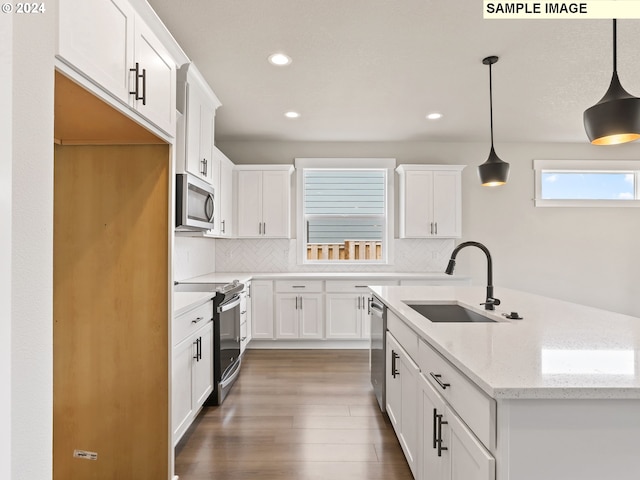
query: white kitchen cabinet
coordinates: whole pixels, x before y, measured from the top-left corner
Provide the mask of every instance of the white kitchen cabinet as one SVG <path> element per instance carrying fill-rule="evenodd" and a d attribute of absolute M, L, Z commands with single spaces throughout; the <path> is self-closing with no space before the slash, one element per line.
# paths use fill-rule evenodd
<path fill-rule="evenodd" d="M 290 238 L 291 197 L 291 174 L 294 168 L 290 165 L 253 166 L 245 165 L 240 165 L 235 167 L 237 174 L 237 188 L 236 192 L 237 212 L 237 236 L 242 237 Z"/>
<path fill-rule="evenodd" d="M 387 330 L 386 337 L 386 409 L 401 446 L 414 477 L 417 475 L 418 461 L 418 427 L 417 423 L 418 413 L 418 378 L 420 374 L 419 368 L 391 333 Z"/>
<path fill-rule="evenodd" d="M 59 0 L 59 58 L 114 98 L 137 112 L 170 136 L 175 136 L 176 64 L 168 50 L 126 0 Z"/>
<path fill-rule="evenodd" d="M 449 406 L 440 394 L 424 375 L 420 375 L 419 382 L 420 386 L 419 399 L 419 419 L 420 437 L 419 446 L 421 454 L 418 480 L 495 480 L 495 459 L 486 449 L 456 413 Z"/>
<path fill-rule="evenodd" d="M 221 104 L 218 99 L 194 64 L 186 64 L 178 70 L 177 109 L 182 115 L 178 123 L 177 148 L 177 173 L 188 172 L 213 185 L 215 190 L 214 197 L 218 199 L 219 192 L 220 158 L 214 146 L 215 134 L 215 114 L 217 109 Z"/>
<path fill-rule="evenodd" d="M 247 282 L 244 289 L 240 294 L 240 354 L 242 355 L 251 339 L 251 299 L 250 295 L 251 283 Z"/>
<path fill-rule="evenodd" d="M 209 301 L 173 319 L 172 328 L 173 351 L 172 356 L 172 429 L 174 445 L 178 442 L 197 414 L 207 398 L 213 390 L 213 302 Z"/>
<path fill-rule="evenodd" d="M 399 175 L 399 195 L 400 205 L 399 209 L 400 217 L 399 222 L 400 238 L 428 238 L 432 237 L 447 238 L 456 238 L 461 236 L 461 172 L 464 166 L 454 165 L 400 165 L 396 170 Z"/>
<path fill-rule="evenodd" d="M 368 339 L 370 335 L 370 326 L 368 306 L 371 296 L 367 285 L 398 285 L 396 280 L 380 280 L 363 278 L 359 280 L 327 280 L 326 285 L 326 339 Z"/>
<path fill-rule="evenodd" d="M 252 308 L 251 335 L 253 339 L 274 339 L 274 314 L 273 303 L 274 299 L 273 282 L 266 280 L 252 280 L 251 285 L 251 300 Z"/>
<path fill-rule="evenodd" d="M 214 147 L 214 155 L 218 155 L 220 164 L 219 187 L 215 197 L 219 202 L 219 208 L 217 208 L 218 215 L 216 216 L 219 220 L 219 235 L 225 237 L 233 235 L 233 170 L 234 166 L 230 159 L 224 155 L 221 151 Z"/>
<path fill-rule="evenodd" d="M 323 337 L 322 294 L 309 294 L 281 293 L 275 295 L 276 329 L 276 338 L 281 339 L 320 339 Z"/>
<path fill-rule="evenodd" d="M 297 281 L 281 280 L 275 282 L 275 313 L 276 339 L 323 339 L 323 314 L 322 301 L 323 281 Z"/>

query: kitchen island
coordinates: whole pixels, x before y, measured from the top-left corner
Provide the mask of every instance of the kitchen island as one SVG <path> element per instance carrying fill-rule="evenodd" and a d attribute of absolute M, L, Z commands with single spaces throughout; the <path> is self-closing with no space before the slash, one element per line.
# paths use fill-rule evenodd
<path fill-rule="evenodd" d="M 371 287 L 372 292 L 387 306 L 387 410 L 416 478 L 439 478 L 519 480 L 548 479 L 640 479 L 640 372 L 640 319 L 522 292 L 499 288 L 495 293 L 503 302 L 493 311 L 485 311 L 479 304 L 485 300 L 485 289 L 478 287 Z M 487 323 L 432 323 L 406 303 L 458 304 L 496 321 Z M 517 311 L 522 320 L 512 320 L 502 315 Z M 397 378 L 405 382 L 396 386 Z"/>

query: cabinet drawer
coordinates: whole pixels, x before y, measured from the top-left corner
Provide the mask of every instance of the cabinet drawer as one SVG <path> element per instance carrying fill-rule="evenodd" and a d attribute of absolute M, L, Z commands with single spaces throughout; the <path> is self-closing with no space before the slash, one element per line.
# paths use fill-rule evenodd
<path fill-rule="evenodd" d="M 376 285 L 383 286 L 393 286 L 398 285 L 398 281 L 392 280 L 379 280 L 371 278 L 365 278 L 357 280 L 336 280 L 326 281 L 326 292 L 332 292 L 339 293 L 354 292 L 369 293 L 368 285 L 372 286 Z"/>
<path fill-rule="evenodd" d="M 289 280 L 279 280 L 275 282 L 275 291 L 282 293 L 304 293 L 308 292 L 313 293 L 321 293 L 323 289 L 322 281 L 309 281 L 301 280 L 303 281 Z"/>
<path fill-rule="evenodd" d="M 397 340 L 401 346 L 405 349 L 408 354 L 414 361 L 419 358 L 418 355 L 418 335 L 412 330 L 396 315 L 387 308 L 387 329 Z"/>
<path fill-rule="evenodd" d="M 173 319 L 172 326 L 172 343 L 175 345 L 204 325 L 213 318 L 213 301 L 209 301 Z"/>
<path fill-rule="evenodd" d="M 496 401 L 488 396 L 454 366 L 445 359 L 428 344 L 420 339 L 419 348 L 418 363 L 422 374 L 445 399 L 475 434 L 487 449 L 491 450 L 495 447 Z"/>

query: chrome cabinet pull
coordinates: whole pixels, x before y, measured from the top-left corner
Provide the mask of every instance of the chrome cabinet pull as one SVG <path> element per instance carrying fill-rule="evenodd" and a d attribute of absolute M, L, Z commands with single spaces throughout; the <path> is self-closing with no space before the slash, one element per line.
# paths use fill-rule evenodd
<path fill-rule="evenodd" d="M 446 383 L 442 382 L 441 377 L 443 377 L 439 374 L 435 374 L 432 372 L 430 372 L 430 376 L 434 379 L 443 390 L 451 386 L 449 383 Z"/>
<path fill-rule="evenodd" d="M 226 224 L 225 226 L 226 221 L 224 220 L 221 221 L 222 233 L 226 233 Z"/>

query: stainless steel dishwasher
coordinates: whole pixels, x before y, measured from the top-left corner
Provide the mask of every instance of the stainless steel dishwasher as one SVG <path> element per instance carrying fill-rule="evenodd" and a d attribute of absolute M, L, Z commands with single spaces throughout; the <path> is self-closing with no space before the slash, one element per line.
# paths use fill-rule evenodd
<path fill-rule="evenodd" d="M 382 412 L 386 412 L 385 375 L 385 361 L 386 355 L 385 338 L 385 334 L 387 326 L 386 311 L 386 306 L 377 298 L 373 296 L 370 305 L 371 331 L 370 344 L 371 374 L 371 382 L 379 405 Z"/>

